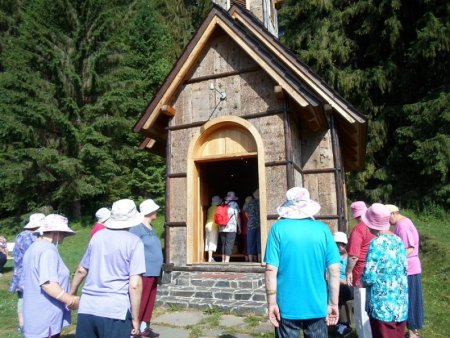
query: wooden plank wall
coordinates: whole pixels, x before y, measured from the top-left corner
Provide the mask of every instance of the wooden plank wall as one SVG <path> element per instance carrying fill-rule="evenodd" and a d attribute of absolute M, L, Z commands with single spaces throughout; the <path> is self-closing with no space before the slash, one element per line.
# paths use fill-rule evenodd
<path fill-rule="evenodd" d="M 301 129 L 302 138 L 301 142 L 302 148 L 302 156 L 304 176 L 303 176 L 305 187 L 310 191 L 311 197 L 321 204 L 321 210 L 318 217 L 323 216 L 334 231 L 337 229 L 337 219 L 333 218 L 337 215 L 337 199 L 334 162 L 331 134 L 329 129 L 319 132 L 313 133 L 303 126 Z M 308 169 L 313 172 L 308 173 Z"/>
<path fill-rule="evenodd" d="M 187 154 L 191 141 L 200 131 L 201 125 L 209 119 L 213 119 L 219 116 L 253 116 L 247 120 L 254 125 L 263 139 L 266 163 L 272 163 L 266 167 L 267 214 L 273 216 L 276 212 L 276 208 L 284 199 L 287 185 L 286 177 L 285 152 L 283 117 L 283 102 L 277 99 L 274 92 L 275 82 L 226 35 L 219 34 L 210 41 L 210 47 L 198 61 L 198 66 L 172 103 L 177 113 L 170 123 L 169 130 L 171 142 L 169 146 L 170 160 L 169 178 L 170 182 L 170 204 L 166 206 L 170 209 L 170 217 L 166 220 L 170 233 L 170 263 L 177 265 L 186 265 L 186 245 L 187 239 L 186 228 L 180 224 L 186 224 L 187 196 L 186 188 Z M 217 90 L 226 92 L 226 100 L 220 101 L 220 94 L 210 89 L 211 82 Z M 171 227 L 172 222 L 178 224 Z"/>
<path fill-rule="evenodd" d="M 276 84 L 270 77 L 251 60 L 229 36 L 220 35 L 212 39 L 211 47 L 199 61 L 199 66 L 187 82 L 173 104 L 177 113 L 171 125 L 180 125 L 207 120 L 213 111 L 212 118 L 225 115 L 241 116 L 270 111 L 282 111 L 282 103 L 276 99 L 273 89 Z M 218 91 L 226 93 L 226 100 L 220 101 L 220 93 L 209 89 L 212 83 Z"/>

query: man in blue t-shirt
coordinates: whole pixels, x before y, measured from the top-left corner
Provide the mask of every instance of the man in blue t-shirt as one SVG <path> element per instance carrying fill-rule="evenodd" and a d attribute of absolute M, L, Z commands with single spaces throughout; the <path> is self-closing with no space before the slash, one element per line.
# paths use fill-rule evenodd
<path fill-rule="evenodd" d="M 302 328 L 305 337 L 324 338 L 328 337 L 327 325 L 335 325 L 338 321 L 339 267 L 340 256 L 329 227 L 325 223 L 314 220 L 313 216 L 319 212 L 321 206 L 311 199 L 307 188 L 294 187 L 286 192 L 286 201 L 276 209 L 281 219 L 273 224 L 269 234 L 265 253 L 266 271 L 266 288 L 269 318 L 275 329 L 276 338 L 285 338 L 298 337 Z M 328 284 L 326 277 L 328 272 Z"/>

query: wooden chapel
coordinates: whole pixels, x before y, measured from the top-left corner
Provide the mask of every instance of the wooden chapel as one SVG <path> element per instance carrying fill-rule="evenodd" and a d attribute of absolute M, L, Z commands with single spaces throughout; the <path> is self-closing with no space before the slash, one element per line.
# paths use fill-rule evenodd
<path fill-rule="evenodd" d="M 263 272 L 260 264 L 241 262 L 239 251 L 229 264 L 206 263 L 204 248 L 204 227 L 206 212 L 213 195 L 225 196 L 228 191 L 235 191 L 241 206 L 245 198 L 258 188 L 260 192 L 261 244 L 263 253 L 270 225 L 277 220 L 276 207 L 283 202 L 287 190 L 294 186 L 305 186 L 310 192 L 312 198 L 320 203 L 322 207 L 317 219 L 325 221 L 332 229 L 346 231 L 346 193 L 344 172 L 361 169 L 365 160 L 367 125 L 367 119 L 281 44 L 277 37 L 277 9 L 282 1 L 270 0 L 214 0 L 215 4 L 154 97 L 135 125 L 133 130 L 144 135 L 140 148 L 166 158 L 165 271 L 234 271 Z"/>

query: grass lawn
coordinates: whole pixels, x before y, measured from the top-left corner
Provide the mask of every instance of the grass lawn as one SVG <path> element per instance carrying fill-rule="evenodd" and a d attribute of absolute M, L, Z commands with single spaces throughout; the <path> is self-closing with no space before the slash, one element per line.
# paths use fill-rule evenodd
<path fill-rule="evenodd" d="M 447 338 L 450 325 L 449 311 L 450 297 L 450 218 L 446 215 L 416 215 L 410 211 L 404 213 L 411 218 L 416 225 L 421 235 L 421 258 L 423 270 L 423 282 L 425 305 L 425 326 L 420 336 L 427 338 Z M 0 279 L 0 338 L 17 338 L 21 337 L 16 332 L 17 321 L 16 312 L 16 296 L 7 291 L 12 274 L 12 261 L 8 261 L 4 275 Z M 59 248 L 61 254 L 70 271 L 74 271 L 83 254 L 89 240 L 90 228 L 83 228 L 75 223 L 72 227 L 78 235 L 67 238 Z M 155 231 L 163 238 L 163 221 L 161 216 L 155 223 Z M 69 338 L 74 336 L 74 324 L 63 332 L 63 337 Z M 73 323 L 77 320 L 74 314 Z M 10 242 L 15 238 L 8 238 Z M 195 327 L 192 332 L 195 336 Z M 36 318 L 39 318 L 37 313 Z"/>

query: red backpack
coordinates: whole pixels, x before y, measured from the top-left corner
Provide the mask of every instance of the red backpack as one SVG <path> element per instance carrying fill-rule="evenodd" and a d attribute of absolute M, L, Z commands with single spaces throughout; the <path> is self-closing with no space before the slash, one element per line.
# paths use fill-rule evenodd
<path fill-rule="evenodd" d="M 228 223 L 230 219 L 228 213 L 228 211 L 229 207 L 227 203 L 222 203 L 217 206 L 214 216 L 214 222 L 220 226 L 223 227 L 225 227 Z"/>

